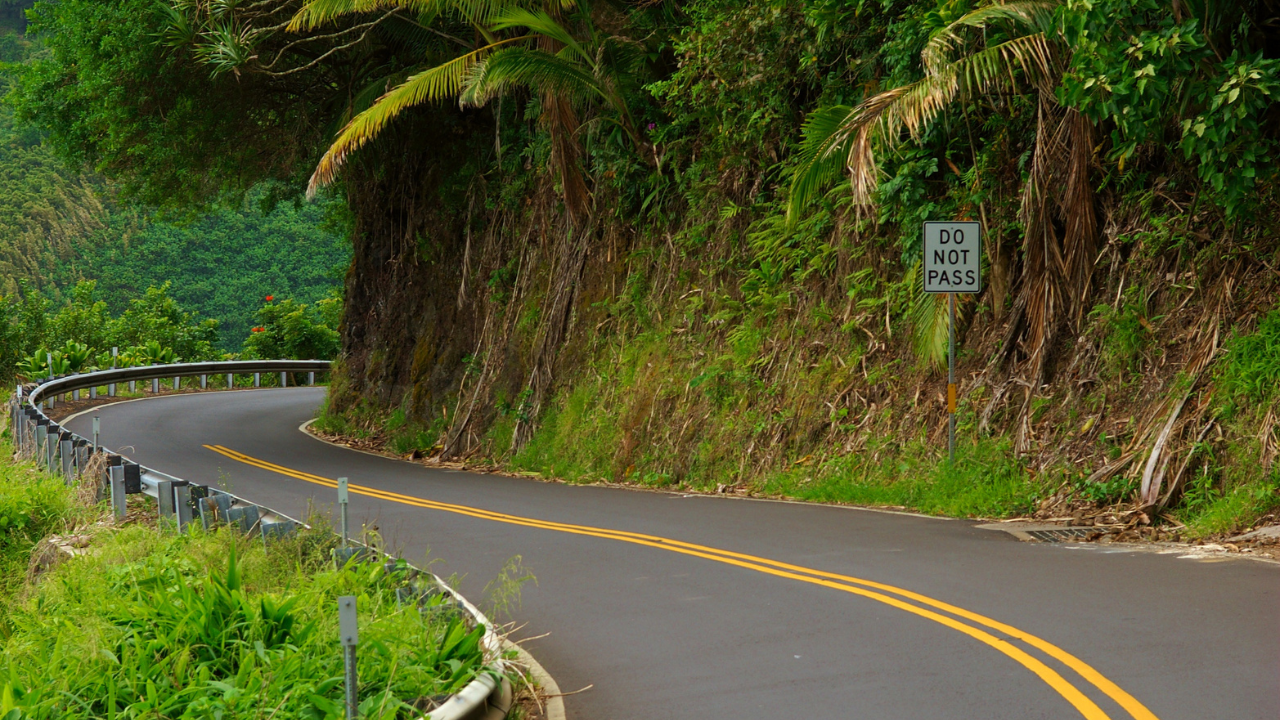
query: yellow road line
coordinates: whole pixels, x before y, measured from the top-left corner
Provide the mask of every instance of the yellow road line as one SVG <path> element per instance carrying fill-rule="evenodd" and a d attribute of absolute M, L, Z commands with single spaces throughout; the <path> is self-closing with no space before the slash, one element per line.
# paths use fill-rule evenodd
<path fill-rule="evenodd" d="M 737 566 L 768 574 L 840 590 L 872 599 L 952 628 L 996 649 L 1023 665 L 1040 677 L 1089 720 L 1102 720 L 1110 718 L 1074 686 L 1040 661 L 1000 638 L 956 620 L 865 588 L 884 591 L 958 616 L 1026 642 L 1069 667 L 1120 705 L 1136 720 L 1159 720 L 1146 707 L 1086 663 L 1054 645 L 1029 633 L 970 611 L 895 586 L 720 549 L 644 534 L 539 520 L 428 500 L 358 485 L 349 485 L 349 492 L 403 504 L 455 513 L 492 521 L 608 539 L 657 548 Z M 239 462 L 326 487 L 336 487 L 336 481 L 254 458 L 224 447 L 204 445 L 209 449 Z M 841 583 L 850 583 L 864 587 L 850 587 Z"/>

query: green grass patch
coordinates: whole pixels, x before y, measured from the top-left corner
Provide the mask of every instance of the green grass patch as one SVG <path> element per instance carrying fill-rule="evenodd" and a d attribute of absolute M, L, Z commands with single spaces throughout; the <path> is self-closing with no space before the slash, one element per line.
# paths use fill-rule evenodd
<path fill-rule="evenodd" d="M 1238 533 L 1250 527 L 1257 518 L 1280 507 L 1280 483 L 1273 477 L 1266 480 L 1237 486 L 1226 491 L 1218 491 L 1210 487 L 1192 485 L 1184 499 L 1183 508 L 1179 514 L 1193 537 L 1204 537 Z"/>
<path fill-rule="evenodd" d="M 915 442 L 893 452 L 882 450 L 883 460 L 874 460 L 875 451 L 833 458 L 816 467 L 793 469 L 776 473 L 767 478 L 763 486 L 765 492 L 808 501 L 908 508 L 924 513 L 960 517 L 1004 517 L 1033 510 L 1044 490 L 1043 484 L 1030 476 L 1015 459 L 1008 443 L 1002 440 L 983 440 L 976 443 L 959 445 L 954 467 L 921 442 Z"/>
<path fill-rule="evenodd" d="M 1219 366 L 1217 381 L 1225 415 L 1232 416 L 1241 408 L 1266 403 L 1275 399 L 1280 383 L 1280 308 L 1264 316 L 1254 333 L 1234 336 L 1227 342 L 1225 357 Z"/>

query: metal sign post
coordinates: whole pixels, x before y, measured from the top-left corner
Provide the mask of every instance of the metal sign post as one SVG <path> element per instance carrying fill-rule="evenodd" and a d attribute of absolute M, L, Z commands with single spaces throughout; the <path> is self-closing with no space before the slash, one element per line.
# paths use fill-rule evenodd
<path fill-rule="evenodd" d="M 340 637 L 344 652 L 345 706 L 347 720 L 355 720 L 358 712 L 356 656 L 356 649 L 358 641 L 358 629 L 356 596 L 340 596 L 338 600 Z"/>
<path fill-rule="evenodd" d="M 100 422 L 100 417 L 95 415 L 92 422 L 93 442 L 93 450 L 95 454 L 98 450 L 99 446 Z"/>
<path fill-rule="evenodd" d="M 949 330 L 947 411 L 948 415 L 948 456 L 950 465 L 955 466 L 955 430 L 957 406 L 957 390 L 955 377 L 956 325 L 955 295 L 959 293 L 978 294 L 982 289 L 981 266 L 981 225 L 976 222 L 924 222 L 923 265 L 924 293 L 946 293 L 948 297 Z"/>
<path fill-rule="evenodd" d="M 348 480 L 345 476 L 338 478 L 338 500 L 340 508 L 342 547 L 347 548 L 349 544 L 348 540 L 349 536 L 348 491 Z"/>

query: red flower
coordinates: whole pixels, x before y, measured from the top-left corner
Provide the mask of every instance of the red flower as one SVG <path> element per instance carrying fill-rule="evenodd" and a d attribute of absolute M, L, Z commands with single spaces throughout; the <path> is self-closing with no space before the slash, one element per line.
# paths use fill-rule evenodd
<path fill-rule="evenodd" d="M 274 297 L 273 295 L 267 295 L 265 298 L 266 301 L 269 302 L 273 301 Z"/>
<path fill-rule="evenodd" d="M 251 332 L 256 333 L 262 332 L 264 331 L 264 327 L 259 326 L 261 327 L 256 327 L 252 328 Z"/>

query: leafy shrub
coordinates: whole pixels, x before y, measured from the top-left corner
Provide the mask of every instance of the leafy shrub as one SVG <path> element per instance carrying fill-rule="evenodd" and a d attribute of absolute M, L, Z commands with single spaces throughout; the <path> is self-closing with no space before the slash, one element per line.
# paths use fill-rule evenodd
<path fill-rule="evenodd" d="M 287 299 L 276 301 L 271 296 L 255 315 L 259 325 L 253 328 L 244 343 L 243 356 L 249 358 L 278 359 L 331 359 L 336 356 L 339 346 L 339 336 L 336 328 L 341 307 L 339 299 L 329 298 L 310 306 Z"/>

